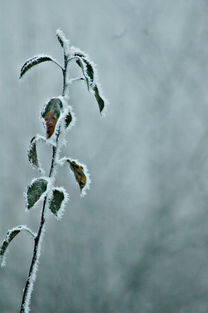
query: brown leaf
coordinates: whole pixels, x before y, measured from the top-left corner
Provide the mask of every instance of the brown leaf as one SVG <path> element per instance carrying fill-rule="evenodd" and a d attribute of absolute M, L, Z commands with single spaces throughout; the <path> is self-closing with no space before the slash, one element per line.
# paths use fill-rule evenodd
<path fill-rule="evenodd" d="M 46 106 L 44 111 L 42 114 L 42 116 L 45 122 L 47 135 L 47 138 L 50 138 L 53 134 L 54 133 L 57 122 L 60 115 L 61 107 L 62 109 L 62 104 L 61 100 L 57 98 L 54 98 L 50 100 Z"/>
<path fill-rule="evenodd" d="M 85 187 L 87 180 L 87 178 L 84 172 L 84 170 L 83 166 L 82 166 L 78 164 L 74 161 L 70 161 L 69 159 L 68 163 L 69 162 L 71 170 L 74 172 L 75 178 L 79 185 L 81 190 Z"/>

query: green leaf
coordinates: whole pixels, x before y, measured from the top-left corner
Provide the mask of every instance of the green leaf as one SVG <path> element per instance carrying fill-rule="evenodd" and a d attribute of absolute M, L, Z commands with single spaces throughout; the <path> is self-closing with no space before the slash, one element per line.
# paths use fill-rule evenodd
<path fill-rule="evenodd" d="M 54 215 L 57 216 L 59 211 L 60 211 L 61 207 L 65 197 L 63 190 L 56 188 L 51 192 L 53 192 L 52 197 L 50 201 L 49 208 Z"/>
<path fill-rule="evenodd" d="M 8 231 L 5 239 L 2 243 L 0 247 L 0 256 L 2 259 L 4 255 L 8 246 L 9 246 L 9 244 L 21 230 L 21 229 L 18 228 L 18 227 Z"/>
<path fill-rule="evenodd" d="M 72 121 L 72 115 L 69 111 L 65 118 L 65 128 L 67 128 L 70 124 Z"/>
<path fill-rule="evenodd" d="M 104 108 L 105 104 L 104 98 L 102 97 L 97 84 L 96 85 L 95 76 L 95 70 L 93 66 L 93 65 L 85 54 L 80 52 L 75 52 L 74 55 L 80 58 L 75 62 L 81 67 L 79 68 L 81 68 L 87 84 L 88 90 L 93 92 L 97 101 L 99 108 L 99 109 L 101 113 Z"/>
<path fill-rule="evenodd" d="M 42 178 L 38 178 L 40 179 L 35 179 L 27 189 L 26 193 L 27 207 L 29 209 L 33 207 L 35 203 L 39 200 L 42 195 L 46 191 L 48 182 L 44 179 Z"/>
<path fill-rule="evenodd" d="M 34 66 L 39 64 L 43 62 L 50 61 L 54 62 L 53 58 L 49 57 L 51 56 L 41 55 L 43 56 L 36 56 L 29 59 L 25 62 L 21 69 L 20 73 L 20 77 L 21 79 L 23 75 L 30 69 Z"/>
<path fill-rule="evenodd" d="M 47 104 L 43 112 L 42 113 L 42 117 L 45 121 L 45 123 L 47 134 L 47 138 L 50 138 L 53 134 L 55 130 L 56 125 L 59 117 L 61 113 L 61 110 L 63 106 L 61 100 L 58 98 L 52 98 Z"/>
<path fill-rule="evenodd" d="M 93 83 L 94 79 L 94 72 L 92 64 L 83 56 L 82 58 L 86 66 L 86 70 L 87 74 L 90 79 L 90 83 Z M 81 58 L 81 55 L 80 56 Z"/>
<path fill-rule="evenodd" d="M 56 34 L 58 40 L 60 44 L 64 50 L 64 55 L 65 57 L 69 57 L 69 51 L 70 45 L 69 47 L 70 42 L 66 37 L 64 33 L 61 29 L 57 29 Z"/>
<path fill-rule="evenodd" d="M 59 42 L 62 48 L 63 48 L 64 44 L 63 39 L 63 32 L 62 31 L 58 29 L 56 32 L 56 35 Z"/>
<path fill-rule="evenodd" d="M 39 164 L 37 154 L 36 141 L 36 137 L 33 137 L 31 140 L 30 146 L 28 152 L 28 157 L 29 161 L 33 167 L 38 168 L 39 168 Z"/>
<path fill-rule="evenodd" d="M 5 238 L 1 244 L 0 247 L 0 256 L 1 266 L 4 266 L 5 264 L 5 257 L 7 250 L 8 247 L 10 243 L 16 236 L 20 231 L 25 231 L 29 233 L 34 239 L 36 235 L 26 226 L 22 225 L 20 225 L 8 231 Z"/>
<path fill-rule="evenodd" d="M 84 77 L 85 77 L 88 89 L 89 90 L 90 90 L 94 82 L 94 70 L 92 65 L 88 59 L 87 59 L 85 55 L 79 52 L 77 52 L 73 55 L 77 56 L 82 59 L 78 59 L 76 62 L 82 70 Z"/>
<path fill-rule="evenodd" d="M 100 93 L 97 85 L 96 84 L 93 88 L 94 94 L 98 104 L 100 112 L 102 112 L 102 111 L 104 108 L 105 104 L 104 100 L 100 95 Z"/>

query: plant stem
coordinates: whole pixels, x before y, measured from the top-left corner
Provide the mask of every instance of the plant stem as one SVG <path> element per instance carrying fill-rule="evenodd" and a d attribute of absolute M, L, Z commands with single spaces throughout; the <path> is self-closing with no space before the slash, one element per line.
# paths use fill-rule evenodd
<path fill-rule="evenodd" d="M 45 217 L 45 212 L 48 196 L 46 193 L 43 204 L 40 223 L 38 231 L 36 236 L 34 240 L 34 247 L 32 259 L 29 271 L 28 278 L 27 278 L 24 290 L 21 304 L 20 313 L 27 313 L 29 312 L 29 308 L 31 296 L 33 288 L 33 285 L 36 279 L 36 275 L 37 267 L 39 262 L 41 246 L 41 242 L 43 235 L 45 227 L 46 220 Z M 51 164 L 49 174 L 49 178 L 52 177 L 53 173 L 55 169 L 55 162 L 58 149 L 59 138 L 61 131 L 59 127 L 56 137 L 56 144 L 57 145 L 53 146 L 53 151 Z M 66 77 L 68 69 L 67 68 L 68 62 L 66 57 L 64 54 L 64 61 L 65 65 L 63 71 L 63 91 L 62 95 L 65 96 L 67 87 L 66 81 Z"/>
<path fill-rule="evenodd" d="M 20 313 L 28 313 L 29 311 L 29 304 L 32 292 L 34 281 L 35 283 L 36 276 L 36 272 L 40 255 L 40 246 L 42 237 L 44 230 L 46 220 L 45 219 L 45 211 L 47 200 L 47 194 L 44 199 L 40 223 L 39 227 L 38 232 L 34 240 L 34 246 L 33 255 L 31 263 L 27 280 L 25 285 L 21 306 Z M 52 174 L 54 169 L 54 162 L 56 155 L 57 150 L 57 146 L 53 148 L 53 155 L 50 170 L 49 176 L 50 178 Z M 58 139 L 59 134 L 58 132 L 57 137 Z"/>

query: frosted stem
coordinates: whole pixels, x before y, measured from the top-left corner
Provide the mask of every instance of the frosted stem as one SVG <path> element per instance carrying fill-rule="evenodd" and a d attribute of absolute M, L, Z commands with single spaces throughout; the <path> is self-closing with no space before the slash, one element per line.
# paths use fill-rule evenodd
<path fill-rule="evenodd" d="M 41 248 L 41 243 L 44 233 L 46 220 L 45 215 L 46 206 L 48 197 L 46 193 L 43 204 L 40 223 L 38 231 L 36 236 L 34 240 L 34 247 L 32 259 L 27 280 L 25 286 L 23 294 L 21 306 L 20 313 L 29 313 L 30 309 L 30 301 L 34 283 L 36 279 L 36 274 L 40 256 Z M 63 81 L 63 91 L 62 95 L 65 96 L 68 94 L 69 85 L 68 81 L 69 81 L 68 77 L 69 72 L 68 63 L 68 41 L 64 48 L 64 58 Z M 58 149 L 59 139 L 61 132 L 61 128 L 59 129 L 56 136 L 56 144 L 53 148 L 52 160 L 49 175 L 51 178 L 55 172 L 56 162 L 56 157 L 58 153 Z"/>

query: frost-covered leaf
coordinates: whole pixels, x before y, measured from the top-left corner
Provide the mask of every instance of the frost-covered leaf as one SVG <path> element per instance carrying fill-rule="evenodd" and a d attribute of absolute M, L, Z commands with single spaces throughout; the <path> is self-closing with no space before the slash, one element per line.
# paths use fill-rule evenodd
<path fill-rule="evenodd" d="M 77 161 L 69 160 L 68 158 L 67 162 L 69 163 L 70 167 L 74 174 L 76 180 L 79 185 L 81 191 L 86 186 L 87 182 L 87 174 L 86 176 L 84 165 L 79 164 Z"/>
<path fill-rule="evenodd" d="M 105 104 L 105 102 L 104 98 L 101 94 L 100 88 L 98 86 L 96 76 L 96 70 L 95 66 L 92 61 L 91 62 L 87 54 L 74 48 L 75 49 L 74 56 L 78 57 L 78 60 L 77 58 L 76 62 L 80 67 L 81 68 L 85 79 L 87 84 L 88 90 L 92 92 L 94 94 L 99 107 L 100 112 L 102 112 L 104 108 Z"/>
<path fill-rule="evenodd" d="M 80 67 L 81 68 L 85 79 L 87 84 L 88 89 L 89 91 L 90 85 L 90 78 L 87 74 L 86 70 L 86 66 L 82 59 L 78 59 L 76 62 Z"/>
<path fill-rule="evenodd" d="M 66 37 L 63 31 L 59 29 L 57 29 L 56 34 L 58 40 L 60 44 L 64 50 L 64 54 L 66 58 L 67 56 L 67 59 L 70 55 L 70 42 Z"/>
<path fill-rule="evenodd" d="M 10 243 L 16 236 L 19 232 L 23 230 L 28 232 L 34 237 L 35 237 L 35 233 L 34 235 L 31 230 L 25 226 L 20 225 L 12 229 L 7 232 L 6 237 L 3 241 L 0 246 L 0 258 L 1 266 L 4 266 L 5 264 L 5 255 L 8 247 Z"/>
<path fill-rule="evenodd" d="M 68 112 L 68 113 L 65 118 L 65 128 L 66 128 L 71 124 L 72 120 L 72 116 L 71 112 Z"/>
<path fill-rule="evenodd" d="M 61 110 L 63 106 L 61 100 L 58 98 L 52 98 L 47 104 L 44 109 L 42 113 L 42 117 L 44 120 L 47 133 L 47 138 L 50 138 L 53 134 L 58 120 L 61 113 Z"/>
<path fill-rule="evenodd" d="M 82 72 L 86 81 L 88 90 L 91 90 L 94 84 L 95 72 L 92 62 L 89 60 L 87 55 L 79 51 L 74 53 L 75 56 L 79 58 L 76 61 L 76 62 L 82 70 Z"/>
<path fill-rule="evenodd" d="M 86 69 L 88 76 L 89 78 L 90 76 L 91 82 L 92 84 L 94 81 L 94 70 L 92 65 L 88 60 L 84 58 L 83 61 L 85 62 L 86 66 L 87 69 Z"/>
<path fill-rule="evenodd" d="M 32 165 L 33 167 L 38 168 L 39 168 L 39 164 L 37 154 L 36 141 L 36 137 L 33 137 L 31 140 L 30 146 L 28 150 L 28 157 L 29 161 Z"/>
<path fill-rule="evenodd" d="M 63 119 L 64 125 L 66 129 L 71 129 L 71 127 L 75 125 L 76 119 L 76 117 L 73 111 L 71 106 L 65 103 L 63 103 L 63 107 L 65 107 L 63 113 L 62 111 L 63 115 Z"/>
<path fill-rule="evenodd" d="M 50 211 L 51 210 L 53 214 L 57 215 L 57 212 L 60 210 L 62 202 L 63 202 L 64 198 L 64 194 L 63 192 L 56 189 L 55 189 L 52 191 L 53 193 L 49 206 Z"/>
<path fill-rule="evenodd" d="M 94 83 L 94 71 L 92 63 L 90 61 L 84 53 L 79 52 L 75 52 L 74 55 L 80 58 L 75 62 L 81 67 L 79 68 L 81 68 L 87 84 L 88 89 L 89 91 L 92 87 Z"/>
<path fill-rule="evenodd" d="M 41 197 L 45 192 L 47 188 L 48 181 L 47 180 L 42 178 L 39 178 L 32 181 L 31 185 L 28 186 L 26 193 L 27 208 L 29 209 L 33 207 L 34 205 Z"/>
<path fill-rule="evenodd" d="M 68 199 L 68 196 L 64 188 L 61 188 L 57 187 L 52 190 L 52 195 L 49 204 L 49 208 L 54 215 L 58 218 L 59 218 L 62 216 L 64 209 L 66 203 Z"/>
<path fill-rule="evenodd" d="M 61 30 L 57 30 L 56 33 L 57 38 L 59 42 L 62 47 L 64 46 L 63 35 Z"/>
<path fill-rule="evenodd" d="M 41 165 L 38 158 L 37 149 L 37 143 L 38 141 L 42 141 L 48 143 L 45 137 L 38 135 L 37 135 L 32 138 L 27 152 L 28 158 L 29 161 L 34 169 L 38 169 L 43 175 L 45 172 L 41 166 Z"/>
<path fill-rule="evenodd" d="M 2 243 L 0 247 L 0 258 L 2 259 L 5 253 L 7 248 L 9 245 L 9 244 L 20 231 L 19 229 L 14 229 L 16 228 L 12 229 L 13 230 L 9 231 L 8 232 L 5 239 Z"/>
<path fill-rule="evenodd" d="M 20 77 L 21 79 L 23 75 L 30 69 L 34 66 L 39 64 L 43 62 L 50 61 L 54 62 L 53 58 L 49 57 L 51 56 L 43 55 L 37 55 L 39 56 L 35 56 L 27 60 L 22 67 L 20 73 Z"/>
<path fill-rule="evenodd" d="M 102 112 L 104 108 L 105 104 L 105 102 L 103 98 L 104 97 L 101 97 L 99 90 L 97 85 L 96 84 L 93 88 L 94 94 L 98 104 L 100 112 Z"/>

